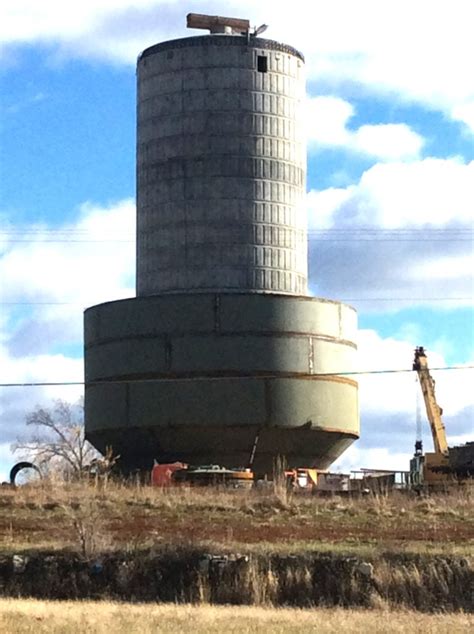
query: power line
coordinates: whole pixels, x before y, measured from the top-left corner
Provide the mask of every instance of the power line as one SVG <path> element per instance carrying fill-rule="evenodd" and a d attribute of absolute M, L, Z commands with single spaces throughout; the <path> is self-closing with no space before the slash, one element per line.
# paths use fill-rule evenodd
<path fill-rule="evenodd" d="M 415 302 L 435 302 L 470 301 L 474 300 L 473 296 L 468 296 L 462 297 L 375 297 L 363 298 L 345 297 L 337 298 L 337 301 L 344 302 L 406 302 L 410 301 Z M 7 306 L 91 306 L 95 303 L 104 303 L 110 301 L 124 301 L 135 298 L 133 296 L 128 298 L 122 298 L 114 300 L 101 299 L 95 300 L 89 300 L 82 302 L 20 302 L 0 301 L 0 305 Z M 319 299 L 316 295 L 314 299 Z"/>
<path fill-rule="evenodd" d="M 473 295 L 468 297 L 454 297 L 450 298 L 442 297 L 410 297 L 380 298 L 382 297 L 374 298 L 342 298 L 337 301 L 346 302 L 362 302 L 381 301 L 385 302 L 408 301 L 459 301 L 474 300 Z"/>
<path fill-rule="evenodd" d="M 314 228 L 307 228 L 308 233 L 320 233 L 324 234 L 339 233 L 353 233 L 355 232 L 397 234 L 397 233 L 408 234 L 434 234 L 438 233 L 443 234 L 447 233 L 462 234 L 472 234 L 473 229 L 463 227 L 455 228 L 444 227 L 442 228 L 416 228 L 402 227 L 386 228 L 374 226 L 360 226 L 342 227 Z M 27 235 L 60 235 L 71 235 L 86 236 L 91 234 L 90 230 L 68 229 L 20 229 L 16 230 L 0 230 L 0 235 L 18 235 L 22 236 Z M 279 228 L 294 228 L 292 226 L 267 222 L 262 224 Z M 129 230 L 116 233 L 114 234 L 118 236 L 130 236 Z M 217 224 L 212 226 L 218 228 L 223 225 Z"/>
<path fill-rule="evenodd" d="M 422 238 L 408 237 L 403 235 L 390 237 L 388 236 L 394 234 L 387 234 L 387 237 L 378 238 L 365 234 L 368 237 L 358 236 L 348 232 L 347 237 L 335 237 L 329 236 L 314 237 L 309 233 L 307 238 L 308 242 L 472 242 L 474 238 L 450 237 L 451 238 L 437 237 L 429 238 L 424 233 Z M 18 239 L 8 240 L 8 244 L 14 243 L 33 244 L 135 244 L 135 240 L 122 240 L 107 238 L 96 240 L 62 240 L 55 238 L 56 239 L 38 240 L 26 240 Z M 211 244 L 221 244 L 221 242 L 203 242 L 203 246 L 207 246 Z M 281 245 L 267 244 L 259 244 L 259 246 L 279 246 Z"/>
<path fill-rule="evenodd" d="M 37 244 L 52 243 L 68 243 L 66 244 L 75 243 L 91 244 L 96 243 L 108 243 L 112 244 L 121 243 L 132 243 L 136 241 L 129 239 L 125 240 L 111 239 L 77 240 L 76 239 L 72 240 L 70 239 L 66 240 L 60 239 L 31 240 L 21 239 L 9 239 L 7 243 L 26 243 L 30 244 L 33 243 Z"/>
<path fill-rule="evenodd" d="M 207 377 L 169 377 L 149 378 L 127 379 L 115 379 L 95 381 L 43 382 L 5 383 L 0 383 L 0 387 L 43 387 L 76 386 L 109 385 L 114 384 L 157 383 L 174 382 L 178 380 L 182 382 L 217 380 L 253 380 L 257 379 L 262 380 L 274 378 L 289 378 L 284 375 L 272 374 L 262 374 L 254 376 L 241 376 L 235 375 Z M 417 371 L 410 369 L 386 369 L 382 370 L 375 370 L 340 372 L 334 372 L 310 374 L 301 374 L 296 377 L 288 377 L 291 378 L 305 378 L 328 377 L 375 375 L 391 374 L 412 373 Z M 474 365 L 467 365 L 465 366 L 449 366 L 430 368 L 430 371 L 454 371 L 474 369 Z"/>
<path fill-rule="evenodd" d="M 422 229 L 398 228 L 391 229 L 364 227 L 307 229 L 307 241 L 332 242 L 342 241 L 405 242 L 471 242 L 473 238 L 473 229 L 457 228 L 436 229 L 438 228 Z M 135 240 L 128 232 L 115 234 L 115 237 L 87 237 L 91 234 L 84 230 L 33 230 L 22 230 L 0 231 L 0 236 L 7 236 L 7 243 L 75 243 L 94 244 L 98 243 L 123 244 L 132 244 Z M 278 230 L 284 230 L 293 228 L 270 223 L 266 223 L 266 227 Z M 225 227 L 227 236 L 237 235 L 237 231 Z M 210 229 L 223 229 L 219 225 Z M 27 236 L 39 236 L 36 240 Z M 21 236 L 19 238 L 9 236 Z"/>

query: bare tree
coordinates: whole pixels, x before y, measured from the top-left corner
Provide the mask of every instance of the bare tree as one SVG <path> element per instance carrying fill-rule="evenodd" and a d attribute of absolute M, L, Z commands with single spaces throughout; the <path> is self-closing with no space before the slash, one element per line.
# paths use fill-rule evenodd
<path fill-rule="evenodd" d="M 100 455 L 85 438 L 83 419 L 83 403 L 82 399 L 76 403 L 72 404 L 62 400 L 55 400 L 53 408 L 46 408 L 38 407 L 26 416 L 26 424 L 35 430 L 27 439 L 18 439 L 12 448 L 24 458 L 29 460 L 35 464 L 44 472 L 58 471 L 67 476 L 76 477 L 85 471 L 86 467 L 98 459 Z"/>

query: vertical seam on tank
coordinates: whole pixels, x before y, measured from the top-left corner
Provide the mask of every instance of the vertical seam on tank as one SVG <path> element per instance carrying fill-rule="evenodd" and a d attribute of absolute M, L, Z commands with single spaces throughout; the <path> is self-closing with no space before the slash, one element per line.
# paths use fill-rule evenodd
<path fill-rule="evenodd" d="M 170 371 L 172 367 L 172 344 L 171 339 L 167 336 L 166 335 L 164 339 L 165 343 L 165 365 L 168 371 Z"/>
<path fill-rule="evenodd" d="M 264 425 L 267 427 L 271 426 L 272 416 L 272 408 L 271 389 L 271 385 L 270 380 L 266 379 L 264 381 L 264 391 L 265 413 L 265 420 Z"/>
<path fill-rule="evenodd" d="M 127 381 L 125 385 L 125 418 L 127 426 L 129 426 L 131 421 L 130 420 L 130 383 Z"/>
<path fill-rule="evenodd" d="M 216 294 L 214 297 L 214 331 L 219 334 L 221 327 L 220 303 L 220 295 Z"/>
<path fill-rule="evenodd" d="M 184 221 L 184 265 L 185 287 L 189 289 L 189 278 L 188 255 L 188 199 L 185 191 L 183 191 Z M 181 106 L 180 121 L 181 141 L 184 137 L 184 105 L 183 101 L 184 87 L 184 80 L 181 74 Z M 184 158 L 182 158 L 183 164 L 183 187 L 186 191 L 186 169 Z M 181 285 L 178 281 L 178 285 L 181 286 Z M 182 64 L 182 57 L 181 62 Z"/>
<path fill-rule="evenodd" d="M 313 374 L 314 372 L 314 351 L 313 338 L 309 336 L 308 341 L 308 368 L 309 374 Z"/>
<path fill-rule="evenodd" d="M 137 63 L 136 74 L 136 90 L 137 96 L 135 110 L 136 121 L 135 128 L 136 133 L 135 150 L 136 155 L 135 166 L 135 182 L 136 190 L 135 194 L 136 200 L 136 232 L 135 241 L 136 245 L 135 260 L 136 271 L 135 282 L 135 287 L 137 296 L 141 295 L 142 289 L 140 282 L 143 276 L 140 264 L 140 245 L 141 241 L 139 238 L 139 213 L 141 202 L 141 196 L 139 202 L 139 193 L 140 189 L 139 184 L 139 163 L 138 159 L 139 151 L 139 137 L 140 119 L 139 115 L 140 107 L 140 73 L 138 64 Z"/>

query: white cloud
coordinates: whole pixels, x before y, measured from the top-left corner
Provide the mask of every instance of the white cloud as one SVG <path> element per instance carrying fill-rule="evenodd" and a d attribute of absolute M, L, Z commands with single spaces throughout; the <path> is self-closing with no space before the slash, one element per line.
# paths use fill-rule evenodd
<path fill-rule="evenodd" d="M 335 96 L 307 97 L 306 108 L 306 127 L 309 143 L 309 151 L 323 147 L 339 147 L 354 152 L 375 157 L 384 160 L 413 159 L 418 157 L 424 143 L 423 138 L 405 124 L 386 124 L 364 125 L 355 130 L 348 129 L 348 125 L 356 110 L 349 102 Z"/>
<path fill-rule="evenodd" d="M 456 106 L 452 108 L 451 113 L 452 118 L 459 121 L 463 122 L 467 127 L 470 132 L 474 133 L 474 100 L 472 101 L 467 101 Z"/>
<path fill-rule="evenodd" d="M 324 146 L 349 146 L 351 140 L 350 133 L 346 127 L 348 122 L 354 113 L 354 108 L 350 103 L 340 98 L 333 96 L 308 97 L 306 101 L 306 127 L 309 143 L 315 143 Z"/>
<path fill-rule="evenodd" d="M 363 224 L 376 224 L 381 227 L 389 229 L 404 227 L 441 227 L 452 221 L 470 225 L 473 219 L 474 199 L 474 161 L 466 164 L 459 159 L 446 159 L 429 158 L 407 164 L 395 162 L 383 165 L 379 163 L 364 173 L 360 181 L 357 193 L 358 221 Z"/>
<path fill-rule="evenodd" d="M 405 159 L 418 157 L 424 143 L 422 137 L 413 131 L 410 127 L 405 124 L 379 124 L 375 125 L 366 125 L 362 126 L 353 133 L 353 147 L 363 153 L 389 160 Z"/>
<path fill-rule="evenodd" d="M 5 241 L 0 261 L 0 276 L 2 280 L 1 301 L 6 302 L 25 301 L 92 303 L 130 295 L 134 284 L 134 263 L 135 209 L 132 200 L 126 200 L 104 208 L 85 203 L 80 208 L 78 221 L 73 224 L 56 227 L 52 231 L 48 226 L 38 225 L 16 229 L 15 237 L 25 242 Z M 55 307 L 54 312 L 63 310 Z M 20 230 L 23 234 L 18 238 Z"/>
<path fill-rule="evenodd" d="M 103 20 L 112 17 L 114 10 L 118 12 L 133 8 L 138 10 L 165 4 L 164 2 L 149 0 L 85 0 L 72 6 L 59 0 L 44 0 L 40 3 L 33 0 L 5 0 L 2 4 L 1 22 L 2 28 L 0 34 L 3 41 L 10 42 L 56 39 L 60 40 L 77 38 L 89 32 L 94 32 Z"/>
<path fill-rule="evenodd" d="M 336 210 L 340 208 L 350 199 L 353 194 L 354 187 L 350 186 L 346 188 L 330 188 L 320 191 L 311 191 L 307 193 L 306 200 L 307 208 L 309 211 L 310 220 L 309 225 L 310 228 L 325 229 L 332 227 L 334 221 L 333 216 Z"/>
<path fill-rule="evenodd" d="M 28 350 L 37 353 L 50 350 L 51 346 L 65 345 L 70 341 L 82 343 L 82 312 L 87 306 L 109 300 L 122 298 L 134 295 L 135 237 L 135 206 L 131 200 L 125 200 L 108 207 L 98 207 L 86 202 L 80 207 L 78 220 L 74 223 L 52 229 L 42 225 L 12 229 L 9 237 L 14 240 L 4 242 L 0 258 L 0 277 L 2 281 L 0 300 L 7 308 L 4 312 L 4 317 L 9 323 L 8 348 L 13 356 L 25 354 Z"/>
<path fill-rule="evenodd" d="M 406 306 L 427 305 L 450 307 L 472 304 L 474 260 L 472 237 L 474 201 L 474 162 L 464 163 L 458 159 L 428 159 L 405 164 L 398 162 L 375 165 L 364 173 L 357 184 L 344 188 L 333 188 L 308 194 L 310 241 L 309 249 L 310 277 L 314 294 L 348 299 L 357 298 L 365 301 L 372 297 L 390 300 L 392 310 Z M 364 309 L 376 307 L 365 304 Z"/>
<path fill-rule="evenodd" d="M 466 272 L 472 272 L 473 262 L 473 253 L 463 255 L 447 257 L 442 256 L 434 261 L 422 262 L 415 266 L 409 271 L 409 275 L 416 280 L 425 280 L 427 281 L 435 279 L 442 280 L 455 280 L 465 276 Z M 472 289 L 474 293 L 474 285 Z"/>
<path fill-rule="evenodd" d="M 309 3 L 305 0 L 294 0 L 289 11 L 287 2 L 280 0 L 262 0 L 257 4 L 248 0 L 237 0 L 226 3 L 225 14 L 250 18 L 252 24 L 269 23 L 268 37 L 295 45 L 305 53 L 310 79 L 335 86 L 359 85 L 363 90 L 384 95 L 398 101 L 415 102 L 440 110 L 472 127 L 471 105 L 474 99 L 474 80 L 471 67 L 474 56 L 474 40 L 472 36 L 473 9 L 471 0 L 440 0 L 434 3 L 427 0 L 387 0 L 382 3 L 378 0 L 334 0 L 330 2 Z M 6 44 L 43 42 L 52 45 L 55 52 L 70 57 L 86 56 L 106 59 L 121 63 L 133 64 L 140 50 L 158 41 L 203 33 L 185 28 L 185 14 L 190 11 L 215 15 L 223 13 L 222 4 L 214 0 L 188 0 L 186 7 L 174 0 L 87 0 L 73 5 L 55 0 L 3 0 L 0 16 L 0 38 Z"/>

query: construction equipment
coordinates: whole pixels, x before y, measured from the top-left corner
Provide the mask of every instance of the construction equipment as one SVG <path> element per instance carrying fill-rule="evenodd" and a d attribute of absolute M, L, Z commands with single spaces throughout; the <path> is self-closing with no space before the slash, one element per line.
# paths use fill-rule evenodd
<path fill-rule="evenodd" d="M 294 469 L 285 470 L 285 475 L 288 487 L 294 490 L 313 491 L 316 487 L 318 483 L 318 472 L 316 469 L 308 468 L 296 468 Z"/>
<path fill-rule="evenodd" d="M 173 463 L 166 463 L 162 464 L 155 462 L 151 472 L 151 485 L 165 488 L 175 486 L 179 483 L 174 480 L 173 476 L 176 471 L 187 469 L 189 465 L 178 461 Z"/>
<path fill-rule="evenodd" d="M 184 485 L 191 486 L 224 486 L 228 488 L 250 488 L 253 486 L 254 478 L 253 472 L 249 469 L 229 469 L 216 465 L 192 466 L 185 463 L 177 462 L 161 464 L 155 463 L 151 472 L 151 482 L 152 486 L 159 486 L 165 488 Z"/>
<path fill-rule="evenodd" d="M 456 474 L 450 465 L 448 444 L 444 424 L 442 418 L 443 411 L 437 402 L 435 392 L 435 381 L 429 372 L 427 356 L 423 347 L 419 346 L 415 350 L 413 368 L 417 373 L 424 400 L 427 417 L 430 425 L 434 448 L 434 452 L 423 453 L 422 441 L 418 437 L 415 443 L 415 453 L 410 463 L 410 477 L 412 485 L 416 488 L 441 488 L 454 480 Z"/>

